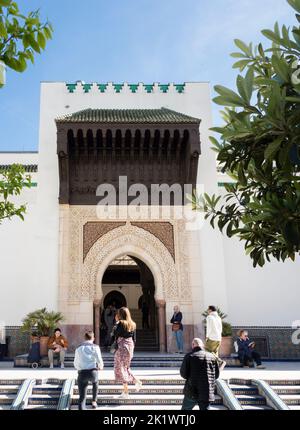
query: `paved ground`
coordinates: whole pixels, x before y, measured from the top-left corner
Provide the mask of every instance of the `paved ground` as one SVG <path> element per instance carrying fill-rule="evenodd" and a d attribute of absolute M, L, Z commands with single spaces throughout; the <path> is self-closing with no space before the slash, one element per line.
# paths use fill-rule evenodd
<path fill-rule="evenodd" d="M 230 368 L 223 371 L 221 376 L 226 379 L 233 378 L 239 378 L 252 379 L 250 378 L 270 380 L 271 379 L 300 379 L 300 362 L 269 362 L 264 364 L 266 365 L 266 370 Z M 76 376 L 76 372 L 75 369 L 62 369 L 56 368 L 52 370 L 44 368 L 35 370 L 27 369 L 13 368 L 13 362 L 0 362 L 0 379 L 12 379 L 35 378 L 71 378 Z M 158 379 L 159 378 L 173 378 L 171 379 L 180 378 L 179 371 L 173 368 L 133 368 L 134 373 L 139 377 L 144 378 Z M 109 369 L 101 372 L 100 374 L 103 379 L 113 379 L 113 369 Z"/>

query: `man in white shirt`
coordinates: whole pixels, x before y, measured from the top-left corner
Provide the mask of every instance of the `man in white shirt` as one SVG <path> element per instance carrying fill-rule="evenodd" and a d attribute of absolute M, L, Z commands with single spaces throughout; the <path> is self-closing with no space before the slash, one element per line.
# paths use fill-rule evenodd
<path fill-rule="evenodd" d="M 93 389 L 92 408 L 97 409 L 98 381 L 98 370 L 103 370 L 104 366 L 99 346 L 94 344 L 95 337 L 93 331 L 88 331 L 85 335 L 85 342 L 78 347 L 75 352 L 74 366 L 78 371 L 79 406 L 79 410 L 86 409 L 86 397 L 89 383 L 92 383 Z"/>
<path fill-rule="evenodd" d="M 206 342 L 205 347 L 206 351 L 214 354 L 218 358 L 218 362 L 221 370 L 223 370 L 226 364 L 227 363 L 219 358 L 219 349 L 221 344 L 222 338 L 222 320 L 218 314 L 216 306 L 208 306 L 208 315 L 206 319 Z"/>

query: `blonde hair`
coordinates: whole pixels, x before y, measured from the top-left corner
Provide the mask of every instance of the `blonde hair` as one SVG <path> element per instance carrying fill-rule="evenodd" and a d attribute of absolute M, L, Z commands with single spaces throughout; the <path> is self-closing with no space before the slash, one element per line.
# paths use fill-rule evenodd
<path fill-rule="evenodd" d="M 117 310 L 117 316 L 124 329 L 130 332 L 136 330 L 136 323 L 132 320 L 130 312 L 128 308 L 127 307 L 123 307 Z"/>

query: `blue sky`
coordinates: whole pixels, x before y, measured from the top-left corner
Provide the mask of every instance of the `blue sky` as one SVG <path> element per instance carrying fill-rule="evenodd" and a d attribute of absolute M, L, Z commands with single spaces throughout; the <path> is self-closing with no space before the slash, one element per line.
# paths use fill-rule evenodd
<path fill-rule="evenodd" d="M 113 81 L 117 83 L 127 81 L 131 83 L 141 82 L 150 83 L 157 81 L 162 83 L 192 81 L 209 81 L 212 85 L 219 84 L 234 87 L 236 72 L 231 69 L 233 59 L 228 55 L 234 51 L 233 38 L 240 38 L 246 42 L 263 40 L 260 30 L 273 27 L 275 20 L 291 26 L 295 21 L 293 11 L 284 0 L 112 0 L 17 0 L 22 12 L 40 8 L 42 17 L 49 19 L 54 27 L 54 37 L 43 54 L 36 57 L 35 65 L 29 67 L 22 75 L 8 70 L 6 86 L 0 90 L 0 150 L 7 151 L 38 150 L 39 94 L 40 81 L 62 81 L 73 82 L 77 80 L 83 80 L 87 82 L 102 82 Z M 219 122 L 218 111 L 220 107 L 214 106 L 214 122 Z"/>

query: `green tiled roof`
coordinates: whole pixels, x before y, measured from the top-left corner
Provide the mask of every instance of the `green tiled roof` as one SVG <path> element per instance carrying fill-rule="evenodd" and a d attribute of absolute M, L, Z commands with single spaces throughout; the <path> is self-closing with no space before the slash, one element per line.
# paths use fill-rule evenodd
<path fill-rule="evenodd" d="M 36 164 L 32 164 L 34 165 L 23 165 L 23 167 L 25 170 L 25 172 L 32 172 L 34 173 L 38 171 L 38 165 Z M 8 171 L 10 169 L 11 165 L 7 164 L 5 165 L 0 165 L 0 171 Z"/>
<path fill-rule="evenodd" d="M 200 119 L 189 116 L 166 108 L 162 108 L 160 109 L 86 109 L 81 111 L 66 115 L 57 118 L 55 122 L 68 122 L 73 123 L 77 122 L 92 123 L 138 123 L 142 124 L 153 123 L 162 123 L 171 124 L 175 123 L 182 124 L 200 124 Z"/>

